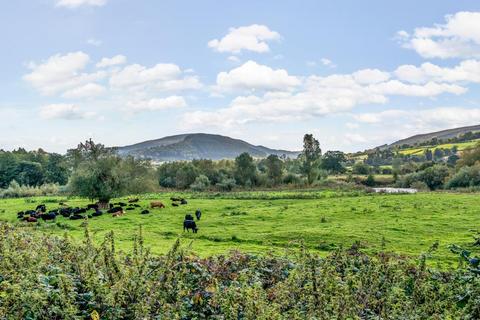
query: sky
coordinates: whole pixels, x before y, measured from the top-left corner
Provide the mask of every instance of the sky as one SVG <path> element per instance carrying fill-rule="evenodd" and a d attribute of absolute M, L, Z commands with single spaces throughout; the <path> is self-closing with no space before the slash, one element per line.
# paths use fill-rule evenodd
<path fill-rule="evenodd" d="M 358 151 L 377 146 L 416 134 L 480 123 L 480 2 L 476 0 L 417 0 L 387 1 L 381 0 L 292 1 L 134 0 L 0 0 L 0 149 L 9 150 L 20 147 L 62 153 L 89 138 L 109 146 L 125 145 L 176 134 L 201 132 L 225 135 L 274 148 L 300 150 L 304 133 L 313 133 L 324 150 Z"/>

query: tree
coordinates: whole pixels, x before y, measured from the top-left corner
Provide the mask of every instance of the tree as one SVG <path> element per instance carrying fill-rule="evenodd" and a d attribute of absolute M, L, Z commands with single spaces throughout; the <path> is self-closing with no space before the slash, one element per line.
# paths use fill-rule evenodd
<path fill-rule="evenodd" d="M 460 159 L 457 162 L 457 168 L 460 168 L 466 166 L 472 166 L 479 162 L 480 162 L 480 144 L 478 144 L 473 148 L 468 150 L 464 150 L 461 155 Z"/>
<path fill-rule="evenodd" d="M 346 162 L 346 157 L 344 153 L 340 151 L 328 151 L 323 155 L 320 167 L 325 170 L 332 173 L 341 173 L 345 172 L 345 168 L 342 164 Z"/>
<path fill-rule="evenodd" d="M 276 155 L 269 155 L 266 159 L 265 164 L 266 162 L 267 174 L 268 178 L 275 184 L 279 184 L 280 183 L 282 179 L 283 169 L 283 161 Z"/>
<path fill-rule="evenodd" d="M 69 150 L 69 153 L 75 155 L 75 167 L 69 182 L 68 187 L 72 194 L 88 198 L 92 200 L 97 199 L 101 207 L 106 208 L 109 202 L 112 198 L 140 191 L 150 191 L 154 184 L 153 175 L 148 162 L 135 160 L 132 158 L 124 160 L 102 145 L 89 140 L 85 144 L 81 143 L 75 150 Z"/>
<path fill-rule="evenodd" d="M 57 183 L 61 185 L 65 185 L 68 181 L 69 171 L 63 156 L 58 154 L 53 153 L 49 155 L 47 162 L 45 166 L 45 179 L 47 183 Z"/>
<path fill-rule="evenodd" d="M 240 184 L 246 186 L 250 186 L 255 184 L 256 178 L 256 167 L 254 163 L 253 159 L 249 154 L 245 152 L 236 157 L 235 162 L 235 169 L 234 176 L 236 181 Z"/>
<path fill-rule="evenodd" d="M 370 166 L 362 162 L 356 162 L 352 168 L 353 173 L 355 174 L 366 175 L 370 173 Z"/>
<path fill-rule="evenodd" d="M 15 175 L 15 179 L 20 185 L 37 186 L 42 185 L 44 181 L 44 172 L 42 167 L 39 163 L 35 162 L 25 161 L 21 161 L 16 165 L 15 170 L 16 174 Z"/>
<path fill-rule="evenodd" d="M 433 159 L 433 154 L 431 150 L 430 149 L 426 149 L 425 152 L 425 157 L 427 161 L 432 161 Z"/>
<path fill-rule="evenodd" d="M 374 187 L 376 183 L 374 176 L 375 175 L 370 174 L 366 177 L 368 178 L 365 180 L 364 184 L 369 187 Z"/>
<path fill-rule="evenodd" d="M 208 177 L 204 175 L 199 175 L 195 180 L 190 186 L 191 189 L 195 191 L 203 191 L 207 189 L 210 185 L 210 181 Z"/>
<path fill-rule="evenodd" d="M 195 182 L 195 180 L 199 174 L 198 169 L 190 163 L 183 163 L 183 164 L 176 173 L 175 180 L 176 178 L 176 187 L 180 189 L 184 189 L 189 188 L 190 185 Z"/>
<path fill-rule="evenodd" d="M 321 154 L 320 146 L 318 140 L 315 139 L 312 134 L 305 134 L 303 141 L 303 150 L 300 156 L 302 162 L 302 166 L 301 170 L 303 175 L 307 178 L 308 183 L 311 184 L 315 181 L 318 175 L 318 171 Z"/>

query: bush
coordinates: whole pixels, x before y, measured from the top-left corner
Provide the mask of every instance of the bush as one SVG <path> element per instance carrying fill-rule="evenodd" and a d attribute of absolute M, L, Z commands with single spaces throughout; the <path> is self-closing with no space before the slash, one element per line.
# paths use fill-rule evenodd
<path fill-rule="evenodd" d="M 30 186 L 20 185 L 17 181 L 13 180 L 7 189 L 0 189 L 0 198 L 17 198 L 24 197 L 47 196 L 52 196 L 59 195 L 62 191 L 61 187 L 57 184 L 46 184 L 39 186 Z"/>
<path fill-rule="evenodd" d="M 373 187 L 377 184 L 376 183 L 374 176 L 371 174 L 370 173 L 367 177 L 367 178 L 364 183 L 364 184 L 369 187 Z"/>
<path fill-rule="evenodd" d="M 205 191 L 210 185 L 210 181 L 208 177 L 204 175 L 199 175 L 195 180 L 193 184 L 190 185 L 190 188 L 195 191 Z"/>
<path fill-rule="evenodd" d="M 370 173 L 370 167 L 366 164 L 362 162 L 358 162 L 356 163 L 355 163 L 352 169 L 353 174 L 366 175 Z"/>
<path fill-rule="evenodd" d="M 220 182 L 215 185 L 221 190 L 224 191 L 230 191 L 236 186 L 236 182 L 235 179 L 226 177 L 223 177 Z"/>
<path fill-rule="evenodd" d="M 83 243 L 74 242 L 66 236 L 62 238 L 43 235 L 24 228 L 18 230 L 9 225 L 0 224 L 0 319 L 7 319 L 291 319 L 478 319 L 480 314 L 480 278 L 466 269 L 439 271 L 428 267 L 426 261 L 428 255 L 423 255 L 418 261 L 386 253 L 367 255 L 361 252 L 358 243 L 348 250 L 337 250 L 325 258 L 308 252 L 303 248 L 282 257 L 267 255 L 261 256 L 236 252 L 217 257 L 199 258 L 191 253 L 183 251 L 178 241 L 167 255 L 154 256 L 144 246 L 140 230 L 130 254 L 117 253 L 113 233 L 108 234 L 100 245 L 94 245 L 87 228 Z M 238 237 L 232 236 L 232 241 L 242 241 Z M 321 242 L 318 247 L 330 247 Z"/>
<path fill-rule="evenodd" d="M 445 187 L 448 189 L 462 188 L 480 186 L 480 165 L 476 165 L 471 167 L 463 167 L 447 182 Z"/>

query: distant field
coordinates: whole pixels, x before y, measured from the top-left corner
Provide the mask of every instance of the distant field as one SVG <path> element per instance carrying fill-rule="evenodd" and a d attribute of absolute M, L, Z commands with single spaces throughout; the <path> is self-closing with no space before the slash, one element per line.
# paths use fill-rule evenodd
<path fill-rule="evenodd" d="M 113 230 L 121 250 L 131 250 L 132 239 L 142 224 L 146 244 L 155 253 L 165 253 L 179 237 L 184 245 L 191 243 L 192 249 L 202 255 L 219 254 L 234 249 L 255 252 L 281 251 L 285 248 L 297 246 L 302 242 L 311 249 L 326 252 L 359 241 L 368 253 L 381 250 L 383 242 L 387 250 L 412 255 L 418 255 L 427 250 L 435 241 L 439 241 L 440 247 L 434 258 L 443 263 L 456 261 L 446 247 L 453 242 L 467 247 L 472 241 L 472 229 L 479 229 L 480 207 L 480 197 L 476 194 L 425 193 L 413 195 L 368 195 L 356 193 L 338 194 L 334 192 L 272 192 L 268 193 L 254 192 L 246 193 L 197 195 L 185 194 L 190 204 L 178 208 L 172 207 L 167 194 L 150 195 L 140 201 L 141 207 L 147 207 L 150 199 L 160 199 L 167 205 L 167 209 L 156 209 L 149 215 L 140 215 L 138 209 L 118 218 L 105 215 L 90 220 L 89 225 L 96 241 L 100 241 L 108 231 Z M 33 230 L 61 235 L 65 234 L 80 240 L 84 231 L 83 221 L 71 221 L 59 216 L 55 222 L 41 222 L 33 225 L 22 222 L 17 223 Z M 37 204 L 46 202 L 47 206 L 52 209 L 57 207 L 56 201 L 65 200 L 60 198 L 36 198 L 31 204 L 32 199 L 0 200 L 0 220 L 16 223 L 16 212 L 32 208 Z M 182 232 L 182 221 L 187 212 L 193 213 L 199 207 L 204 214 L 198 224 L 200 230 L 197 234 Z M 79 199 L 68 199 L 71 206 L 84 205 L 89 202 Z"/>
<path fill-rule="evenodd" d="M 459 151 L 460 151 L 474 147 L 476 144 L 480 142 L 480 140 L 476 139 L 478 140 L 474 140 L 467 142 L 460 143 L 442 144 L 434 146 L 425 146 L 416 148 L 412 148 L 401 150 L 398 152 L 405 155 L 418 155 L 423 154 L 426 149 L 429 149 L 433 151 L 438 148 L 449 149 L 450 149 L 454 146 L 457 146 Z"/>

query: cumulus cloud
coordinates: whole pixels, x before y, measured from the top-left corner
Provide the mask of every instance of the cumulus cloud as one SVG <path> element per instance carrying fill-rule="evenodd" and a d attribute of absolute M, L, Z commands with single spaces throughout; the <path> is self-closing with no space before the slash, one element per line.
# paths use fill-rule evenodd
<path fill-rule="evenodd" d="M 267 42 L 281 39 L 280 33 L 270 30 L 267 26 L 263 25 L 253 24 L 253 25 L 234 28 L 230 28 L 228 34 L 220 39 L 214 39 L 208 42 L 208 46 L 218 52 L 227 52 L 237 54 L 243 50 L 261 53 L 268 52 L 270 49 Z"/>
<path fill-rule="evenodd" d="M 87 40 L 87 44 L 98 47 L 102 45 L 103 42 L 100 40 L 92 38 L 91 38 Z"/>
<path fill-rule="evenodd" d="M 98 68 L 102 68 L 119 65 L 125 64 L 127 62 L 127 58 L 125 56 L 121 55 L 117 55 L 111 58 L 102 58 L 102 60 L 96 64 L 97 69 Z"/>
<path fill-rule="evenodd" d="M 93 117 L 96 114 L 93 112 L 87 112 L 83 111 L 78 107 L 72 104 L 52 104 L 41 107 L 40 114 L 41 118 L 46 119 L 54 119 L 75 120 L 84 119 Z"/>
<path fill-rule="evenodd" d="M 72 99 L 91 98 L 99 96 L 105 93 L 106 92 L 106 88 L 98 84 L 94 83 L 88 83 L 88 84 L 69 90 L 65 92 L 62 96 L 66 98 Z"/>
<path fill-rule="evenodd" d="M 439 58 L 443 59 L 460 57 L 467 58 L 476 58 L 480 57 L 480 12 L 468 12 L 464 11 L 451 15 L 446 15 L 444 24 L 437 24 L 432 27 L 428 27 L 416 28 L 411 36 L 405 31 L 398 32 L 397 35 L 404 47 L 415 50 L 421 56 L 427 58 Z"/>
<path fill-rule="evenodd" d="M 335 68 L 336 66 L 330 59 L 326 58 L 323 58 L 320 60 L 323 65 L 331 68 Z"/>
<path fill-rule="evenodd" d="M 59 54 L 53 56 L 39 65 L 33 62 L 28 65 L 31 71 L 22 78 L 29 83 L 43 95 L 52 95 L 62 91 L 104 78 L 106 74 L 102 72 L 92 73 L 86 73 L 82 72 L 90 61 L 89 55 L 79 51 L 63 55 Z"/>
<path fill-rule="evenodd" d="M 127 103 L 128 111 L 133 112 L 151 111 L 155 111 L 175 108 L 179 108 L 186 107 L 187 104 L 184 98 L 180 96 L 171 96 L 164 98 L 155 98 L 147 100 L 137 101 L 131 101 Z"/>
<path fill-rule="evenodd" d="M 467 82 L 480 83 L 480 61 L 476 60 L 465 60 L 458 65 L 452 68 L 438 66 L 429 62 L 425 63 L 418 67 L 413 65 L 400 65 L 393 73 L 401 80 L 413 83 L 424 83 L 429 81 L 444 82 Z"/>
<path fill-rule="evenodd" d="M 56 0 L 56 6 L 59 7 L 65 7 L 71 9 L 77 8 L 83 6 L 98 6 L 96 7 L 104 6 L 107 2 L 109 0 Z"/>
<path fill-rule="evenodd" d="M 354 79 L 357 83 L 364 84 L 373 84 L 382 82 L 386 81 L 390 78 L 390 74 L 387 72 L 382 71 L 377 69 L 364 69 L 356 72 L 352 74 Z"/>
<path fill-rule="evenodd" d="M 181 73 L 180 68 L 174 64 L 158 64 L 150 68 L 137 64 L 129 65 L 111 76 L 110 83 L 112 86 L 121 87 L 143 85 L 158 81 L 172 80 L 178 77 Z"/>
<path fill-rule="evenodd" d="M 283 69 L 273 69 L 267 66 L 259 64 L 251 60 L 228 72 L 222 72 L 217 75 L 217 87 L 221 90 L 288 90 L 301 84 L 300 79 L 294 76 L 289 75 L 287 71 Z"/>

